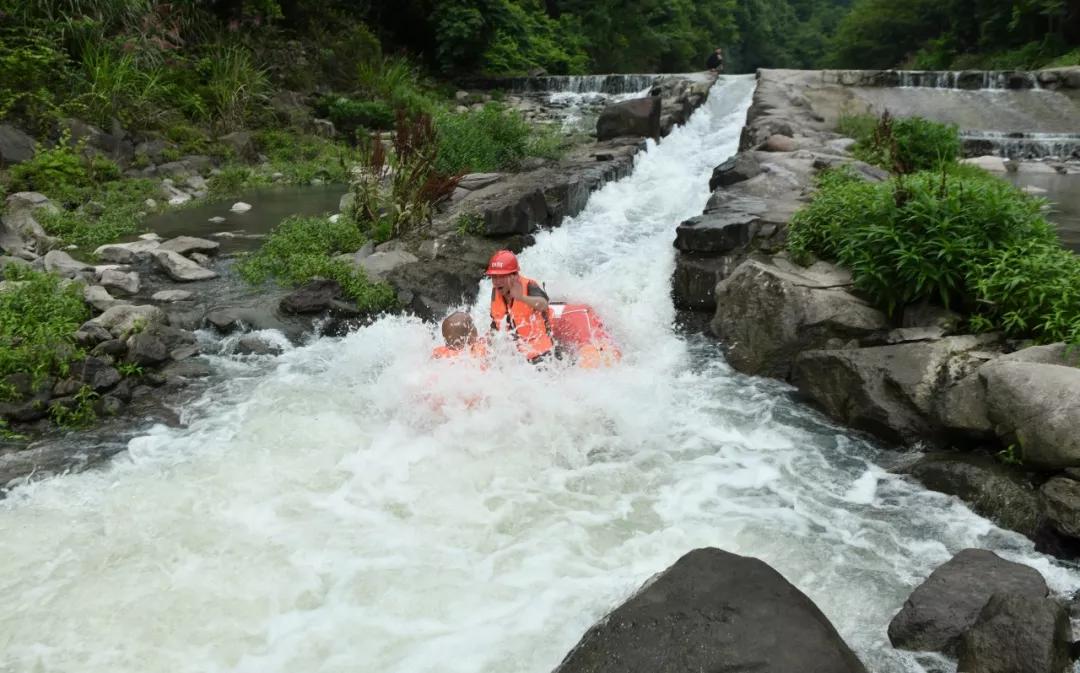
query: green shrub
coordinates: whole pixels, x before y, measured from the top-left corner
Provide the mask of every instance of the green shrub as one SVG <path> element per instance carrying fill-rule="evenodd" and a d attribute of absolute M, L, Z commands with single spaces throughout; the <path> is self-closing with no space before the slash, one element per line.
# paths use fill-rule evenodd
<path fill-rule="evenodd" d="M 928 170 L 936 170 L 944 164 L 955 163 L 962 152 L 958 129 L 955 125 L 947 125 L 917 117 L 907 118 L 894 118 L 887 113 L 877 120 L 870 116 L 847 116 L 841 118 L 838 130 L 857 141 L 851 152 L 859 159 L 897 173 L 911 173 Z"/>
<path fill-rule="evenodd" d="M 63 281 L 56 276 L 19 267 L 15 265 L 9 265 L 3 269 L 3 278 L 15 284 L 14 288 L 0 292 L 0 379 L 17 372 L 30 372 L 37 381 L 51 374 L 65 373 L 69 363 L 82 355 L 70 337 L 89 316 L 89 310 L 83 301 L 81 285 Z M 0 390 L 0 399 L 11 394 Z"/>
<path fill-rule="evenodd" d="M 249 50 L 239 46 L 224 46 L 218 48 L 210 55 L 200 60 L 198 68 L 205 80 L 205 98 L 213 119 L 225 130 L 241 128 L 251 116 L 255 105 L 264 101 L 269 91 L 269 82 L 266 72 L 255 64 Z"/>
<path fill-rule="evenodd" d="M 463 172 L 487 172 L 513 168 L 528 155 L 530 139 L 530 127 L 521 115 L 515 111 L 505 109 L 499 104 L 489 103 L 481 109 L 459 114 L 443 113 L 437 119 L 439 150 L 437 169 L 444 174 L 453 174 Z"/>
<path fill-rule="evenodd" d="M 77 148 L 72 148 L 68 141 L 69 136 L 65 134 L 54 148 L 38 150 L 32 159 L 11 168 L 11 180 L 13 191 L 40 191 L 58 200 L 80 202 L 95 185 L 119 178 L 121 172 L 114 162 L 97 156 L 83 157 Z"/>
<path fill-rule="evenodd" d="M 335 223 L 326 218 L 314 217 L 292 217 L 281 222 L 271 233 L 264 244 L 257 252 L 241 261 L 237 269 L 248 282 L 258 284 L 274 278 L 286 286 L 298 286 L 316 277 L 330 278 L 339 281 L 347 295 L 354 299 L 362 310 L 377 311 L 392 308 L 396 303 L 395 293 L 386 283 L 374 283 L 367 279 L 364 273 L 344 262 L 333 259 L 335 255 L 355 252 L 366 240 L 353 223 L 344 218 Z"/>
<path fill-rule="evenodd" d="M 927 298 L 963 310 L 984 313 L 997 298 L 979 290 L 987 268 L 1006 250 L 1015 250 L 1022 245 L 1058 246 L 1054 232 L 1040 213 L 1041 201 L 1029 197 L 1007 183 L 984 172 L 965 171 L 956 173 L 926 172 L 896 178 L 884 183 L 865 183 L 840 170 L 824 173 L 812 202 L 796 214 L 791 223 L 789 249 L 796 260 L 806 261 L 811 253 L 836 262 L 852 271 L 855 286 L 875 304 L 891 314 L 912 302 Z M 1009 282 L 1026 283 L 1023 276 L 1013 276 Z"/>
<path fill-rule="evenodd" d="M 58 100 L 69 76 L 66 55 L 43 31 L 22 27 L 0 30 L 0 119 L 20 119 L 31 124 L 34 131 L 44 131 L 58 104 Z"/>
<path fill-rule="evenodd" d="M 392 109 L 404 111 L 412 115 L 430 112 L 434 106 L 434 100 L 424 91 L 427 87 L 421 79 L 418 69 L 407 59 L 400 57 L 383 57 L 360 62 L 357 68 L 357 78 L 360 88 L 366 98 L 385 101 Z"/>
<path fill-rule="evenodd" d="M 327 114 L 338 130 L 350 138 L 355 137 L 356 129 L 387 130 L 394 128 L 395 115 L 393 110 L 388 103 L 381 101 L 361 101 L 337 96 L 327 107 Z"/>
<path fill-rule="evenodd" d="M 42 214 L 37 218 L 49 234 L 61 238 L 65 243 L 77 245 L 82 249 L 91 251 L 97 247 L 138 231 L 143 213 L 153 210 L 145 204 L 147 199 L 153 199 L 158 203 L 157 210 L 163 209 L 159 187 L 155 181 L 147 179 L 132 179 L 107 183 L 93 190 L 91 194 L 93 199 L 101 203 L 104 207 L 102 214 L 97 216 L 89 214 L 80 209 L 64 210 L 55 214 Z"/>
<path fill-rule="evenodd" d="M 134 54 L 122 52 L 109 45 L 93 45 L 84 52 L 82 61 L 86 87 L 79 100 L 90 120 L 102 126 L 108 126 L 114 117 L 132 127 L 145 128 L 159 122 L 171 106 L 173 89 L 167 85 L 163 70 L 157 65 L 148 66 L 140 65 Z"/>

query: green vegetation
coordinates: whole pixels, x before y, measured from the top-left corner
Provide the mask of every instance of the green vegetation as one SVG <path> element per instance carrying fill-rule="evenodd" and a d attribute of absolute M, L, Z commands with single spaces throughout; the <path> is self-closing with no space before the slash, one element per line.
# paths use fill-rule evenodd
<path fill-rule="evenodd" d="M 89 310 L 83 300 L 81 286 L 64 282 L 54 275 L 28 270 L 12 264 L 3 269 L 5 280 L 12 285 L 0 292 L 0 379 L 17 372 L 29 372 L 37 382 L 49 375 L 65 373 L 70 362 L 83 355 L 71 340 L 72 333 L 89 318 Z M 0 388 L 0 399 L 10 398 L 12 390 Z"/>
<path fill-rule="evenodd" d="M 895 119 L 886 113 L 880 119 L 870 115 L 850 116 L 840 118 L 837 131 L 856 140 L 851 152 L 859 159 L 897 173 L 905 174 L 920 171 L 940 169 L 944 165 L 955 164 L 961 153 L 961 143 L 956 125 L 947 125 L 916 117 Z"/>
<path fill-rule="evenodd" d="M 529 154 L 532 130 L 519 113 L 506 110 L 498 103 L 489 103 L 481 109 L 461 114 L 444 113 L 438 117 L 437 126 L 439 146 L 436 168 L 444 174 L 472 172 L 486 172 L 513 169 Z"/>
<path fill-rule="evenodd" d="M 40 214 L 38 219 L 47 232 L 86 251 L 92 251 L 98 247 L 138 231 L 143 214 L 163 209 L 159 185 L 151 179 L 133 179 L 104 183 L 91 193 L 101 210 L 89 209 L 64 210 L 55 214 Z M 147 203 L 148 198 L 154 200 L 155 205 L 151 207 Z"/>
<path fill-rule="evenodd" d="M 88 386 L 83 386 L 72 398 L 70 403 L 66 404 L 59 400 L 53 401 L 49 408 L 49 415 L 52 422 L 58 426 L 70 429 L 79 429 L 88 427 L 94 424 L 98 418 L 93 404 L 100 396 Z"/>
<path fill-rule="evenodd" d="M 838 263 L 851 270 L 856 288 L 875 304 L 892 315 L 909 304 L 926 298 L 970 314 L 971 326 L 977 330 L 999 329 L 1012 336 L 1031 337 L 1043 342 L 1063 341 L 1080 344 L 1080 258 L 1061 247 L 1053 230 L 1041 214 L 1042 201 L 1027 196 L 1004 181 L 976 168 L 947 166 L 939 170 L 900 175 L 884 183 L 865 183 L 844 170 L 824 172 L 812 202 L 797 214 L 791 224 L 789 249 L 795 259 L 805 262 L 815 255 Z"/>
<path fill-rule="evenodd" d="M 238 264 L 239 273 L 249 282 L 260 283 L 273 278 L 288 286 L 298 286 L 316 277 L 329 278 L 339 282 L 348 296 L 356 301 L 361 310 L 378 311 L 390 309 L 397 303 L 392 289 L 384 283 L 375 283 L 368 280 L 362 270 L 354 269 L 349 263 L 332 258 L 336 255 L 356 252 L 366 240 L 354 223 L 343 218 L 335 223 L 326 218 L 310 217 L 293 217 L 285 220 L 274 229 L 261 249 Z"/>

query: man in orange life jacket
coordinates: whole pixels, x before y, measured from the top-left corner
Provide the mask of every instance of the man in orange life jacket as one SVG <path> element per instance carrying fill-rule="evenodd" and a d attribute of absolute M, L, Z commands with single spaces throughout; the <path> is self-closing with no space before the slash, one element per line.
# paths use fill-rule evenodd
<path fill-rule="evenodd" d="M 472 358 L 483 359 L 487 355 L 485 345 L 479 337 L 475 326 L 470 316 L 466 313 L 459 311 L 447 317 L 443 322 L 441 327 L 445 345 L 436 348 L 432 354 L 432 358 L 439 359 L 453 358 L 466 354 Z"/>
<path fill-rule="evenodd" d="M 552 357 L 554 345 L 551 334 L 551 320 L 548 296 L 538 283 L 520 275 L 518 262 L 515 255 L 507 250 L 500 250 L 493 255 L 488 263 L 487 274 L 492 280 L 493 286 L 491 301 L 491 329 L 496 330 L 506 329 L 516 341 L 518 348 L 532 364 L 538 363 Z"/>

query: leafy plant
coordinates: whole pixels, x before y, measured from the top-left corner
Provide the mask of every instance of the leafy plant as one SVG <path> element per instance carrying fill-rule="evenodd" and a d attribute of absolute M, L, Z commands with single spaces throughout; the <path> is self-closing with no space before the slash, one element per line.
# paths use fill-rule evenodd
<path fill-rule="evenodd" d="M 70 201 L 81 201 L 95 184 L 119 178 L 119 169 L 112 161 L 93 155 L 86 157 L 80 155 L 79 148 L 72 148 L 70 144 L 70 133 L 65 133 L 54 148 L 40 148 L 30 160 L 12 167 L 11 182 L 14 190 L 27 190 L 44 192 L 58 199 Z"/>
<path fill-rule="evenodd" d="M 142 366 L 135 363 L 126 362 L 117 365 L 117 369 L 122 376 L 127 377 L 134 377 L 141 376 L 144 370 Z"/>
<path fill-rule="evenodd" d="M 852 150 L 853 155 L 862 160 L 882 167 L 896 173 L 910 173 L 927 170 L 935 170 L 943 165 L 955 163 L 961 152 L 961 144 L 957 127 L 938 123 L 917 117 L 895 119 L 887 112 L 874 122 L 872 117 L 858 116 L 841 118 L 841 132 L 851 135 L 857 141 Z"/>
<path fill-rule="evenodd" d="M 489 103 L 481 109 L 459 114 L 446 112 L 438 116 L 436 127 L 438 132 L 439 150 L 437 167 L 439 171 L 448 174 L 460 172 L 485 172 L 511 169 L 527 156 L 530 142 L 530 127 L 519 113 L 507 110 L 497 103 Z"/>
<path fill-rule="evenodd" d="M 396 304 L 396 295 L 387 284 L 370 282 L 362 270 L 355 269 L 346 262 L 334 259 L 335 255 L 350 253 L 359 249 L 366 240 L 353 223 L 342 218 L 335 222 L 320 217 L 292 217 L 281 222 L 271 233 L 261 248 L 238 264 L 238 270 L 243 278 L 254 285 L 275 279 L 287 286 L 298 286 L 316 277 L 329 278 L 339 281 L 347 295 L 354 299 L 362 310 L 376 311 L 391 308 Z"/>
<path fill-rule="evenodd" d="M 354 137 L 356 130 L 362 128 L 373 130 L 388 130 L 394 128 L 395 118 L 394 111 L 388 103 L 381 101 L 363 101 L 342 97 L 335 97 L 328 107 L 329 119 L 334 123 L 336 128 L 348 137 Z"/>
<path fill-rule="evenodd" d="M 218 48 L 212 55 L 201 60 L 199 68 L 206 80 L 206 95 L 211 113 L 219 125 L 226 130 L 242 127 L 252 111 L 253 104 L 264 101 L 269 90 L 269 82 L 265 71 L 256 66 L 249 51 L 242 47 L 233 45 Z"/>
<path fill-rule="evenodd" d="M 86 428 L 93 424 L 97 418 L 94 408 L 94 401 L 100 396 L 85 384 L 73 397 L 70 404 L 66 404 L 59 400 L 52 403 L 49 408 L 49 414 L 52 422 L 61 427 L 72 429 Z"/>
<path fill-rule="evenodd" d="M 1022 453 L 1022 448 L 1016 444 L 1010 444 L 1009 446 L 995 454 L 999 461 L 1007 465 L 1023 466 Z"/>
<path fill-rule="evenodd" d="M 91 193 L 104 206 L 101 215 L 92 215 L 81 209 L 64 210 L 53 214 L 44 213 L 38 216 L 39 221 L 49 234 L 61 238 L 64 242 L 76 245 L 83 249 L 92 250 L 99 246 L 116 240 L 121 237 L 138 231 L 142 216 L 147 210 L 161 210 L 164 206 L 160 204 L 154 209 L 147 206 L 147 199 L 160 200 L 159 185 L 151 179 L 129 179 L 107 183 L 98 187 Z M 80 203 L 90 192 L 86 191 L 80 197 Z"/>
<path fill-rule="evenodd" d="M 139 64 L 134 53 L 120 51 L 110 45 L 89 45 L 84 52 L 82 61 L 87 89 L 79 99 L 93 122 L 107 126 L 114 117 L 128 124 L 143 128 L 161 120 L 168 110 L 173 90 L 168 86 L 162 69 L 156 65 L 144 66 Z"/>
<path fill-rule="evenodd" d="M 478 236 L 485 234 L 485 225 L 483 219 L 474 213 L 463 213 L 457 217 L 456 231 L 460 236 L 468 235 Z"/>

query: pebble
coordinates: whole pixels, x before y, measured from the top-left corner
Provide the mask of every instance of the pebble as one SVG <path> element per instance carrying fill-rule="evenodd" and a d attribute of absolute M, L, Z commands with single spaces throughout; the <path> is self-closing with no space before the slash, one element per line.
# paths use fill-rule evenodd
<path fill-rule="evenodd" d="M 222 223 L 226 221 L 226 218 L 221 216 L 215 216 L 208 219 L 209 222 L 217 224 Z"/>
<path fill-rule="evenodd" d="M 162 237 L 156 233 L 151 232 L 149 233 L 143 233 L 137 237 L 143 240 L 157 241 L 161 241 Z"/>
<path fill-rule="evenodd" d="M 253 207 L 251 205 L 244 202 L 238 202 L 232 205 L 230 211 L 238 213 L 242 213 L 250 211 Z"/>

